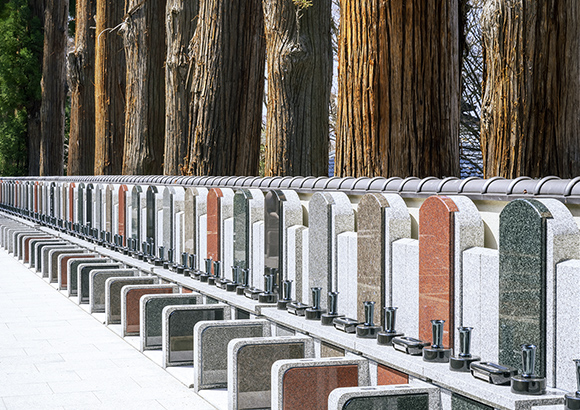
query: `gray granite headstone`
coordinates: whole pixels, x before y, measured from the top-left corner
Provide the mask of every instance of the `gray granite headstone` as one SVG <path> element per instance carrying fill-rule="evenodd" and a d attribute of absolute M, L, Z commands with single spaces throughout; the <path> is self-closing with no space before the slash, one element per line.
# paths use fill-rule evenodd
<path fill-rule="evenodd" d="M 48 271 L 48 275 L 50 283 L 57 283 L 61 259 L 60 256 L 70 256 L 80 254 L 87 253 L 87 250 L 83 248 L 78 248 L 74 249 L 54 250 L 50 250 L 49 257 L 50 263 Z"/>
<path fill-rule="evenodd" d="M 36 239 L 31 239 L 28 243 L 28 257 L 29 255 L 28 262 L 30 263 L 30 267 L 35 267 L 36 259 L 36 245 L 39 243 L 48 243 L 52 244 L 54 243 L 58 243 L 58 239 L 54 237 L 42 237 L 44 238 Z"/>
<path fill-rule="evenodd" d="M 96 264 L 88 263 L 79 265 L 77 272 L 77 286 L 78 300 L 79 304 L 88 304 L 90 300 L 90 276 L 93 271 L 98 270 L 110 270 L 121 269 L 123 266 L 117 263 L 112 263 Z"/>
<path fill-rule="evenodd" d="M 68 246 L 71 243 L 61 240 L 57 240 L 50 242 L 37 242 L 35 246 L 34 257 L 34 265 L 31 264 L 32 268 L 33 266 L 37 272 L 42 272 L 43 257 L 44 255 L 42 250 L 46 247 L 50 247 L 51 249 Z"/>
<path fill-rule="evenodd" d="M 198 263 L 197 270 L 201 267 L 203 263 L 204 255 L 206 255 L 206 245 L 207 232 L 206 234 L 207 201 L 208 189 L 202 187 L 192 188 L 185 188 L 184 208 L 184 252 L 198 255 Z M 202 227 L 203 222 L 206 224 Z"/>
<path fill-rule="evenodd" d="M 142 194 L 142 189 L 140 185 L 136 185 L 132 187 L 131 202 L 131 226 L 132 238 L 137 240 L 137 244 L 140 248 L 142 240 L 141 229 L 141 211 L 140 204 L 141 206 L 140 197 Z"/>
<path fill-rule="evenodd" d="M 163 217 L 163 222 L 162 226 L 163 230 L 162 234 L 163 240 L 162 244 L 166 250 L 175 248 L 175 236 L 174 203 L 174 198 L 176 195 L 176 188 L 168 186 L 163 189 L 163 209 L 162 213 Z"/>
<path fill-rule="evenodd" d="M 131 277 L 138 276 L 138 271 L 134 269 L 115 269 L 111 270 L 91 270 L 89 276 L 89 285 L 90 313 L 105 313 L 106 293 L 106 289 L 105 284 L 107 279 L 113 277 Z"/>
<path fill-rule="evenodd" d="M 183 305 L 197 305 L 203 303 L 203 296 L 193 293 L 185 293 L 181 294 L 176 294 L 168 295 L 164 294 L 158 295 L 147 295 L 142 297 L 140 302 L 141 316 L 141 327 L 140 331 L 141 345 L 141 350 L 161 349 L 162 345 L 162 311 L 166 306 Z"/>
<path fill-rule="evenodd" d="M 269 321 L 265 320 L 234 320 L 230 321 L 206 321 L 197 323 L 194 328 L 194 349 L 195 353 L 194 368 L 194 387 L 196 392 L 202 389 L 227 387 L 227 347 L 229 342 L 234 339 L 242 338 L 265 337 L 271 336 L 271 325 Z"/>
<path fill-rule="evenodd" d="M 179 365 L 189 365 L 193 364 L 194 355 L 193 334 L 193 329 L 196 323 L 203 321 L 228 320 L 231 314 L 231 309 L 229 305 L 216 304 L 208 305 L 203 305 L 166 306 L 162 312 L 162 337 L 163 367 Z"/>
<path fill-rule="evenodd" d="M 79 224 L 84 225 L 85 223 L 85 211 L 84 209 L 86 205 L 84 195 L 85 188 L 85 184 L 81 182 L 78 184 L 76 192 L 77 192 L 76 199 L 76 220 Z"/>
<path fill-rule="evenodd" d="M 494 408 L 484 404 L 454 393 L 451 397 L 452 407 L 453 410 L 494 410 Z"/>
<path fill-rule="evenodd" d="M 329 291 L 338 291 L 337 258 L 337 235 L 349 231 L 354 231 L 355 227 L 354 211 L 347 195 L 341 192 L 328 193 L 315 192 L 309 203 L 309 287 L 322 287 L 321 293 L 320 304 L 324 310 L 327 306 L 327 296 Z"/>
<path fill-rule="evenodd" d="M 65 245 L 45 246 L 42 250 L 41 263 L 39 269 L 42 273 L 42 278 L 50 278 L 50 274 L 52 266 L 52 259 L 51 254 L 54 252 L 79 250 L 79 247 L 75 245 L 70 243 L 66 243 Z"/>
<path fill-rule="evenodd" d="M 547 207 L 537 200 L 519 199 L 507 204 L 500 214 L 499 265 L 499 360 L 501 364 L 521 369 L 521 344 L 535 344 L 538 348 L 536 358 L 536 371 L 539 376 L 546 376 L 546 265 L 547 221 L 552 216 Z"/>
<path fill-rule="evenodd" d="M 85 264 L 100 264 L 109 263 L 111 259 L 105 258 L 76 258 L 70 259 L 67 263 L 67 290 L 68 296 L 77 296 L 77 290 L 78 269 L 80 265 Z"/>
<path fill-rule="evenodd" d="M 123 286 L 129 285 L 150 284 L 154 284 L 158 283 L 158 278 L 153 276 L 143 277 L 110 277 L 105 280 L 105 303 L 106 323 L 107 325 L 114 324 L 121 324 L 121 291 Z"/>
<path fill-rule="evenodd" d="M 255 269 L 252 263 L 254 237 L 253 239 L 253 227 L 255 223 L 263 221 L 264 215 L 264 196 L 260 189 L 240 189 L 235 193 L 233 204 L 234 226 L 234 265 L 244 268 Z"/>

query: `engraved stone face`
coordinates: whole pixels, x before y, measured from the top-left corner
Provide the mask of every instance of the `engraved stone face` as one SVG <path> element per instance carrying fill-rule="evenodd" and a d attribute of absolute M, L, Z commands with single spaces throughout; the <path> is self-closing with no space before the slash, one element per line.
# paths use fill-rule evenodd
<path fill-rule="evenodd" d="M 144 346 L 148 349 L 161 348 L 162 344 L 162 311 L 166 306 L 181 305 L 190 305 L 199 304 L 201 301 L 201 297 L 197 295 L 189 295 L 185 297 L 182 295 L 169 295 L 161 297 L 148 298 L 144 307 L 144 316 L 143 320 L 147 323 L 145 325 Z"/>
<path fill-rule="evenodd" d="M 429 399 L 428 394 L 424 394 L 396 395 L 391 396 L 361 397 L 353 398 L 346 403 L 342 409 L 345 410 L 382 410 L 386 409 L 409 410 L 429 410 Z"/>
<path fill-rule="evenodd" d="M 140 298 L 145 295 L 160 294 L 169 294 L 174 292 L 174 286 L 164 285 L 154 285 L 156 286 L 138 287 L 134 289 L 129 289 L 126 293 L 126 299 L 125 335 L 138 335 L 140 331 Z"/>
<path fill-rule="evenodd" d="M 78 288 L 78 292 L 79 302 L 84 304 L 89 303 L 90 273 L 96 270 L 103 270 L 120 269 L 122 265 L 114 263 L 93 264 L 89 263 L 90 264 L 83 264 L 79 265 L 77 277 L 77 281 L 81 281 L 77 284 Z"/>
<path fill-rule="evenodd" d="M 94 258 L 94 257 L 87 260 L 83 258 L 73 259 L 69 260 L 67 266 L 67 288 L 69 296 L 77 296 L 77 291 L 78 269 L 80 265 L 90 263 L 91 265 L 96 264 L 102 264 L 110 262 L 105 258 Z"/>
<path fill-rule="evenodd" d="M 113 277 L 132 277 L 136 275 L 137 271 L 130 269 L 118 269 L 108 270 L 91 270 L 89 277 L 90 307 L 91 314 L 97 312 L 101 313 L 105 312 L 106 292 L 105 284 L 107 279 Z"/>
<path fill-rule="evenodd" d="M 153 277 L 138 277 L 118 278 L 112 277 L 114 278 L 108 278 L 105 286 L 108 287 L 108 301 L 107 299 L 108 306 L 104 307 L 107 313 L 107 324 L 116 324 L 121 323 L 121 293 L 122 287 L 128 285 L 151 284 L 156 283 L 157 279 Z"/>

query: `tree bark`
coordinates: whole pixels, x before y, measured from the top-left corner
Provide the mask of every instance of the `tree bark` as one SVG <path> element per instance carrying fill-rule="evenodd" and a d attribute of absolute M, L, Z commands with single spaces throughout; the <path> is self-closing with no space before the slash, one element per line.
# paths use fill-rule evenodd
<path fill-rule="evenodd" d="M 68 0 L 46 0 L 45 7 L 43 65 L 43 72 L 41 84 L 42 92 L 42 101 L 40 113 L 41 133 L 39 175 L 44 176 L 58 176 L 63 174 L 66 88 L 66 59 L 68 24 Z"/>
<path fill-rule="evenodd" d="M 34 100 L 28 108 L 27 131 L 28 173 L 35 176 L 40 175 L 40 145 L 41 139 L 40 112 L 42 99 Z M 33 17 L 38 19 L 42 28 L 44 24 L 44 0 L 30 0 L 29 4 Z M 38 61 L 40 67 L 43 61 L 43 55 L 41 51 L 38 56 Z"/>
<path fill-rule="evenodd" d="M 439 177 L 459 175 L 459 138 L 461 61 L 459 51 L 459 0 L 426 1 L 420 0 L 392 0 L 388 2 L 377 0 L 344 0 L 341 11 L 341 33 L 339 41 L 339 86 L 335 175 L 340 176 L 396 176 Z"/>
<path fill-rule="evenodd" d="M 257 175 L 258 170 L 265 60 L 265 47 L 262 5 L 261 0 L 250 0 L 235 2 L 228 0 L 206 0 L 201 3 L 197 29 L 192 42 L 192 54 L 196 59 L 189 64 L 192 71 L 192 100 L 190 108 L 189 154 L 188 173 L 194 175 Z"/>
<path fill-rule="evenodd" d="M 188 136 L 190 91 L 187 87 L 187 77 L 190 60 L 188 53 L 189 44 L 194 34 L 197 23 L 199 4 L 197 0 L 168 0 L 166 12 L 167 47 L 166 70 L 166 106 L 165 139 L 164 175 L 180 175 L 184 173 L 184 165 L 186 161 Z"/>
<path fill-rule="evenodd" d="M 123 154 L 125 134 L 125 92 L 126 84 L 125 53 L 123 49 L 123 38 L 116 30 L 112 30 L 122 22 L 124 17 L 124 9 L 117 0 L 96 0 L 96 34 L 95 69 L 95 146 L 94 175 L 100 175 L 121 174 L 123 170 Z"/>
<path fill-rule="evenodd" d="M 164 65 L 166 53 L 164 16 L 166 7 L 166 0 L 128 0 L 127 6 L 126 25 L 124 29 L 124 42 L 126 54 L 126 101 L 125 136 L 123 162 L 123 174 L 156 175 L 163 173 L 164 134 L 165 128 L 165 74 Z"/>
<path fill-rule="evenodd" d="M 573 0 L 558 1 L 554 0 L 538 1 L 526 0 L 487 0 L 482 17 L 485 53 L 484 92 L 482 110 L 481 141 L 484 163 L 484 173 L 486 177 L 499 176 L 512 179 L 523 175 L 533 177 L 556 175 L 563 178 L 572 178 L 580 174 L 580 110 L 580 4 Z"/>
<path fill-rule="evenodd" d="M 75 52 L 69 54 L 69 83 L 71 91 L 71 102 L 69 148 L 68 155 L 67 175 L 92 175 L 94 170 L 95 148 L 95 90 L 94 86 L 95 64 L 95 26 L 94 18 L 96 11 L 96 0 L 77 0 L 75 21 L 76 25 Z"/>
<path fill-rule="evenodd" d="M 328 175 L 329 133 L 329 108 L 332 77 L 331 0 L 315 0 L 311 6 L 301 10 L 290 0 L 264 0 L 267 48 L 268 76 L 268 107 L 266 132 L 265 176 L 288 175 Z"/>

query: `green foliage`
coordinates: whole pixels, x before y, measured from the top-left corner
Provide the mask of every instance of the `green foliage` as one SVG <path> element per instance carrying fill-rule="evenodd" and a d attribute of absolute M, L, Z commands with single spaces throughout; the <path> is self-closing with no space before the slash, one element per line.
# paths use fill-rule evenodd
<path fill-rule="evenodd" d="M 43 41 L 40 22 L 32 16 L 27 0 L 8 0 L 0 4 L 0 71 L 0 175 L 23 175 L 27 173 L 27 157 L 26 142 L 28 109 L 35 100 L 40 100 L 41 96 L 40 82 L 41 78 L 40 62 L 39 57 L 42 53 Z"/>

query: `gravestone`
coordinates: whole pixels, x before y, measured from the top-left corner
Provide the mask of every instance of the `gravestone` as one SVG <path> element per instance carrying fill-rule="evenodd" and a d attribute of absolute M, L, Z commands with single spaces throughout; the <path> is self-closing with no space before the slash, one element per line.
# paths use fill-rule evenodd
<path fill-rule="evenodd" d="M 158 193 L 158 188 L 155 186 L 149 186 L 146 192 L 146 215 L 144 223 L 145 227 L 145 240 L 152 240 L 152 252 L 155 253 L 156 247 L 158 242 L 157 239 L 157 235 L 158 223 L 162 223 L 158 221 L 157 208 L 157 204 L 156 197 Z"/>
<path fill-rule="evenodd" d="M 81 225 L 85 225 L 85 208 L 86 204 L 85 199 L 85 184 L 82 182 L 78 184 L 76 192 L 76 222 Z"/>
<path fill-rule="evenodd" d="M 196 392 L 203 389 L 227 387 L 227 350 L 228 344 L 231 340 L 241 338 L 267 337 L 271 336 L 271 323 L 266 320 L 233 320 L 229 321 L 204 321 L 196 324 L 193 331 L 195 356 L 194 365 L 194 387 Z"/>
<path fill-rule="evenodd" d="M 57 238 L 56 239 L 43 241 L 44 240 L 32 241 L 30 243 L 34 245 L 34 250 L 31 255 L 31 267 L 35 268 L 36 272 L 42 272 L 42 263 L 43 255 L 42 250 L 47 246 L 65 246 L 69 245 L 69 243 Z"/>
<path fill-rule="evenodd" d="M 142 194 L 142 189 L 139 185 L 135 185 L 132 189 L 131 200 L 131 226 L 132 238 L 136 240 L 138 246 L 140 246 L 143 241 L 141 233 L 141 202 L 140 198 Z"/>
<path fill-rule="evenodd" d="M 141 351 L 147 350 L 158 349 L 162 349 L 162 311 L 166 306 L 179 305 L 194 305 L 203 303 L 203 296 L 195 293 L 181 293 L 183 294 L 160 295 L 147 295 L 142 297 L 140 301 L 141 328 L 140 329 Z"/>
<path fill-rule="evenodd" d="M 225 269 L 226 277 L 231 278 L 231 273 L 227 267 L 233 266 L 233 220 L 229 219 L 233 217 L 233 199 L 234 195 L 233 190 L 226 188 L 211 188 L 208 193 L 207 206 L 207 257 L 215 261 L 222 261 Z M 226 226 L 232 230 L 230 235 L 226 230 Z"/>
<path fill-rule="evenodd" d="M 192 365 L 194 357 L 193 330 L 196 323 L 203 321 L 229 320 L 231 315 L 231 308 L 227 305 L 217 304 L 196 305 L 166 306 L 162 312 L 162 337 L 163 367 L 179 365 Z"/>
<path fill-rule="evenodd" d="M 277 360 L 292 359 L 314 358 L 314 344 L 312 339 L 308 337 L 288 336 L 290 337 L 270 337 L 233 339 L 228 345 L 228 408 L 241 410 L 246 409 L 271 408 L 271 374 L 272 366 Z"/>
<path fill-rule="evenodd" d="M 207 254 L 207 200 L 208 190 L 205 188 L 188 188 L 185 189 L 184 206 L 184 252 L 198 255 L 196 269 L 200 269 L 203 263 L 203 256 Z"/>
<path fill-rule="evenodd" d="M 66 290 L 68 283 L 68 272 L 69 268 L 68 266 L 68 262 L 73 259 L 84 259 L 90 261 L 96 258 L 101 256 L 95 253 L 80 253 L 82 254 L 68 255 L 60 255 L 58 258 L 58 269 L 57 274 L 58 290 Z"/>
<path fill-rule="evenodd" d="M 419 241 L 415 239 L 406 238 L 397 240 L 392 243 L 393 254 L 392 277 L 392 302 L 393 306 L 398 307 L 397 313 L 396 326 L 398 331 L 403 332 L 407 336 L 419 338 L 419 330 Z"/>
<path fill-rule="evenodd" d="M 47 265 L 48 267 L 48 272 L 47 272 L 50 283 L 58 283 L 58 274 L 60 263 L 59 263 L 61 255 L 80 255 L 88 253 L 86 249 L 77 247 L 76 249 L 54 249 L 50 251 L 48 256 L 49 262 Z"/>
<path fill-rule="evenodd" d="M 375 301 L 375 310 L 379 313 L 377 323 L 384 327 L 383 307 L 393 306 L 392 293 L 393 271 L 392 273 L 393 255 L 392 243 L 397 240 L 411 237 L 411 219 L 405 202 L 399 195 L 389 194 L 371 193 L 363 196 L 358 204 L 357 223 L 357 317 L 359 321 L 364 321 L 363 301 Z"/>
<path fill-rule="evenodd" d="M 355 230 L 355 223 L 354 212 L 348 196 L 341 192 L 317 192 L 312 195 L 309 205 L 309 287 L 321 287 L 320 306 L 325 310 L 327 306 L 327 296 L 330 291 L 338 292 L 337 255 L 337 235 Z"/>
<path fill-rule="evenodd" d="M 260 235 L 255 235 L 255 225 L 259 223 L 263 230 L 264 206 L 264 194 L 258 189 L 239 189 L 234 196 L 234 265 L 246 269 L 250 269 L 251 272 L 263 272 L 263 251 L 259 251 L 263 246 L 263 239 L 260 243 Z M 260 248 L 255 253 L 255 247 Z M 258 256 L 256 259 L 254 255 Z"/>
<path fill-rule="evenodd" d="M 54 251 L 58 251 L 62 250 L 63 251 L 67 250 L 71 251 L 81 249 L 77 246 L 69 243 L 65 243 L 65 245 L 45 246 L 42 250 L 41 262 L 38 270 L 42 273 L 43 278 L 50 278 L 50 273 L 52 265 L 52 259 L 50 255 Z"/>
<path fill-rule="evenodd" d="M 123 241 L 122 246 L 128 246 L 126 241 L 128 236 L 127 233 L 128 230 L 126 218 L 127 212 L 127 195 L 128 187 L 125 185 L 120 185 L 118 192 L 118 234 L 123 236 Z"/>
<path fill-rule="evenodd" d="M 179 292 L 178 286 L 173 284 L 146 284 L 144 285 L 128 285 L 123 287 L 121 293 L 121 318 L 122 336 L 138 336 L 140 331 L 140 322 L 141 318 L 140 311 L 140 298 L 146 295 L 161 294 L 171 294 Z"/>
<path fill-rule="evenodd" d="M 104 263 L 100 264 L 86 263 L 78 266 L 77 271 L 77 282 L 78 304 L 90 304 L 90 276 L 92 271 L 99 270 L 110 270 L 121 269 L 124 267 L 120 264 L 116 263 Z"/>
<path fill-rule="evenodd" d="M 158 278 L 153 276 L 142 276 L 136 277 L 110 277 L 105 280 L 105 302 L 106 324 L 108 325 L 121 323 L 121 294 L 123 286 L 131 285 L 154 284 L 158 284 Z"/>
<path fill-rule="evenodd" d="M 320 358 L 316 359 L 308 359 L 280 360 L 275 362 L 272 367 L 272 401 L 271 406 L 272 410 L 317 408 L 315 409 L 327 409 L 328 397 L 335 388 L 366 386 L 370 385 L 369 364 L 366 359 L 354 358 Z"/>
<path fill-rule="evenodd" d="M 85 258 L 72 259 L 67 262 L 67 269 L 66 271 L 67 281 L 66 285 L 67 293 L 69 297 L 78 295 L 77 281 L 78 279 L 78 271 L 79 267 L 83 264 L 99 264 L 110 263 L 110 259 L 106 258 L 90 258 L 85 259 Z"/>
<path fill-rule="evenodd" d="M 108 278 L 115 277 L 132 277 L 139 276 L 139 271 L 132 269 L 115 269 L 111 270 L 91 270 L 89 274 L 89 295 L 90 313 L 105 313 L 106 293 L 106 289 L 105 285 Z"/>

